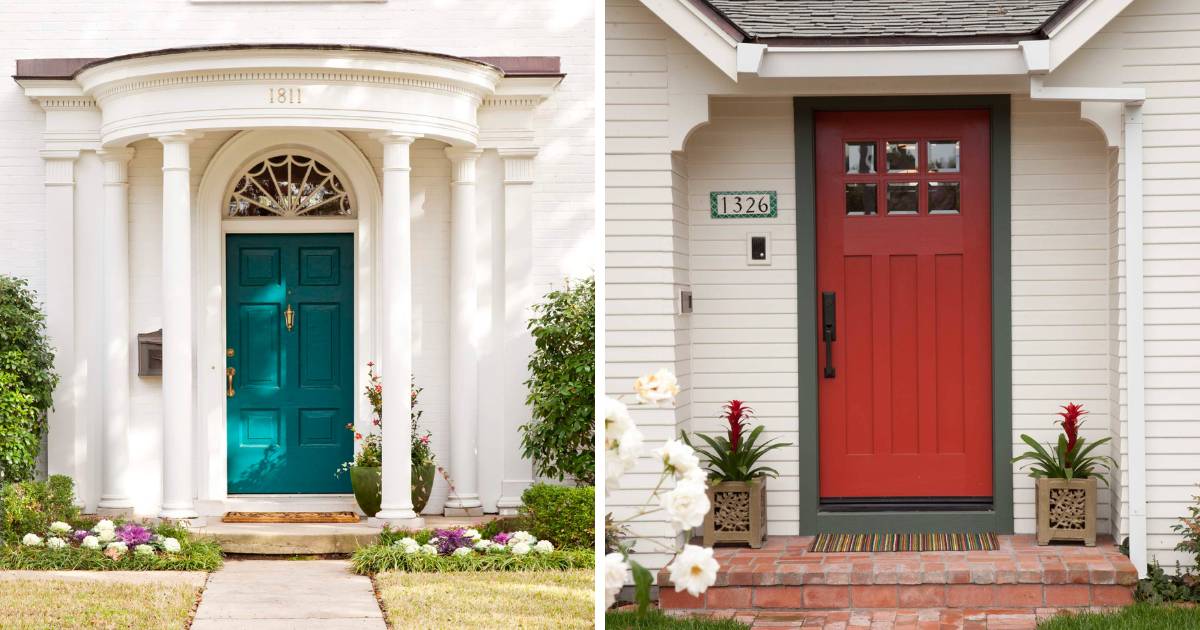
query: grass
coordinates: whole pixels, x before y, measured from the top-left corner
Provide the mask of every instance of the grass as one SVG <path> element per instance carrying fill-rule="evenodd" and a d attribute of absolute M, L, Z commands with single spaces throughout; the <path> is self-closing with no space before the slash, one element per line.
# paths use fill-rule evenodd
<path fill-rule="evenodd" d="M 7 630 L 46 630 L 68 628 L 78 628 L 158 630 L 186 629 L 200 587 L 178 584 L 117 584 L 98 581 L 20 580 L 0 582 L 0 628 Z"/>
<path fill-rule="evenodd" d="M 355 572 L 368 575 L 389 571 L 401 571 L 419 573 L 560 571 L 572 569 L 593 569 L 595 564 L 595 551 L 588 549 L 558 550 L 547 553 L 532 552 L 521 556 L 505 553 L 474 553 L 462 556 L 446 556 L 405 553 L 401 547 L 375 545 L 360 548 L 354 552 L 351 561 Z"/>
<path fill-rule="evenodd" d="M 1139 603 L 1114 612 L 1104 613 L 1063 613 L 1037 625 L 1039 630 L 1200 630 L 1200 608 L 1154 605 Z"/>
<path fill-rule="evenodd" d="M 593 570 L 573 570 L 557 572 L 513 572 L 420 574 L 396 572 L 382 573 L 376 576 L 376 587 L 391 627 L 398 628 L 447 629 L 472 628 L 521 628 L 525 630 L 588 629 L 593 628 Z"/>
<path fill-rule="evenodd" d="M 750 626 L 732 619 L 714 619 L 699 617 L 686 617 L 680 618 L 667 615 L 658 610 L 649 610 L 646 615 L 639 616 L 635 611 L 612 611 L 605 613 L 605 630 L 646 630 L 669 629 L 710 630 L 747 630 Z"/>

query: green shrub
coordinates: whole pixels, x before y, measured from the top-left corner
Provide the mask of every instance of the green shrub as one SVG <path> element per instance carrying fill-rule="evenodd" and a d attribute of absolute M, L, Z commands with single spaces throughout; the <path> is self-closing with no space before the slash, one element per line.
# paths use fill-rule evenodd
<path fill-rule="evenodd" d="M 550 540 L 557 548 L 594 548 L 595 525 L 594 521 L 595 489 L 591 487 L 570 487 L 545 484 L 534 484 L 523 493 L 521 511 L 526 520 L 529 532 L 537 538 Z"/>
<path fill-rule="evenodd" d="M 532 377 L 526 383 L 529 393 L 526 403 L 531 407 L 532 421 L 521 427 L 523 455 L 533 463 L 537 475 L 560 480 L 569 477 L 581 485 L 593 485 L 595 476 L 594 428 L 595 328 L 595 279 L 587 278 L 546 294 L 545 301 L 532 307 L 538 315 L 527 324 L 536 344 L 528 365 Z"/>
<path fill-rule="evenodd" d="M 590 569 L 595 567 L 595 552 L 590 549 L 556 550 L 548 553 L 531 553 L 519 556 L 507 553 L 480 554 L 476 553 L 459 556 L 448 556 L 417 554 L 407 554 L 401 547 L 373 545 L 355 550 L 351 560 L 355 572 L 368 575 L 389 571 L 426 572 L 537 571 L 557 571 L 571 569 Z"/>
<path fill-rule="evenodd" d="M 653 630 L 666 629 L 709 630 L 748 630 L 750 626 L 733 619 L 707 618 L 699 616 L 691 617 L 673 617 L 656 610 L 643 614 L 639 614 L 634 611 L 610 611 L 605 614 L 605 622 L 604 627 L 609 630 Z"/>
<path fill-rule="evenodd" d="M 26 281 L 0 274 L 0 483 L 24 481 L 33 478 L 41 439 L 46 427 L 46 412 L 51 408 L 53 392 L 59 380 L 53 369 L 54 354 L 45 335 L 45 318 L 37 306 L 34 294 L 26 288 Z"/>
<path fill-rule="evenodd" d="M 28 481 L 9 484 L 0 491 L 0 542 L 15 543 L 28 532 L 40 533 L 45 531 L 51 522 L 60 521 L 77 524 L 80 518 L 80 509 L 75 503 L 72 478 L 62 475 L 53 475 L 46 481 Z"/>

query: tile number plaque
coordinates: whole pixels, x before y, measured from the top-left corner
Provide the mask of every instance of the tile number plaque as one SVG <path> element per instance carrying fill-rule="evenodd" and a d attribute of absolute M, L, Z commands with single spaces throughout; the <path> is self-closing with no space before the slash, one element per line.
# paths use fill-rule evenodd
<path fill-rule="evenodd" d="M 711 218 L 716 219 L 739 218 L 773 218 L 777 216 L 777 191 L 731 191 L 729 192 L 710 192 L 710 198 Z"/>

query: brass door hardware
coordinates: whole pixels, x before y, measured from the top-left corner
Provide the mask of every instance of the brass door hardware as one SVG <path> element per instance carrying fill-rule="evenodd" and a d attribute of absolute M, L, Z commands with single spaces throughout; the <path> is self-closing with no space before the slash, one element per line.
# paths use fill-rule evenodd
<path fill-rule="evenodd" d="M 294 322 L 294 311 L 289 303 L 284 313 L 285 319 L 285 323 L 287 331 L 291 332 L 293 330 Z"/>
<path fill-rule="evenodd" d="M 233 385 L 233 380 L 236 373 L 235 368 L 231 367 L 227 367 L 226 373 L 227 377 L 227 397 L 231 398 L 235 395 L 235 391 Z"/>
<path fill-rule="evenodd" d="M 232 358 L 235 356 L 235 352 L 233 348 L 227 348 L 226 353 L 227 358 Z"/>

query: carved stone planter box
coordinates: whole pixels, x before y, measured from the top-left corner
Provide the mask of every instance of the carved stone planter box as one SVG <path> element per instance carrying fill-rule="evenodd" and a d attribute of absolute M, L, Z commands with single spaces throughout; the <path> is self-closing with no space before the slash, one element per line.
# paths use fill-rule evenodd
<path fill-rule="evenodd" d="M 1054 479 L 1040 478 L 1036 479 L 1037 536 L 1039 545 L 1045 545 L 1052 541 L 1083 541 L 1086 546 L 1094 546 L 1096 537 L 1096 507 L 1097 479 L 1093 477 L 1085 479 Z"/>
<path fill-rule="evenodd" d="M 707 492 L 712 508 L 706 516 L 704 524 L 704 545 L 709 547 L 718 542 L 741 542 L 749 544 L 753 548 L 761 548 L 765 538 L 766 510 L 765 477 L 760 477 L 749 482 L 721 482 L 710 485 Z"/>

